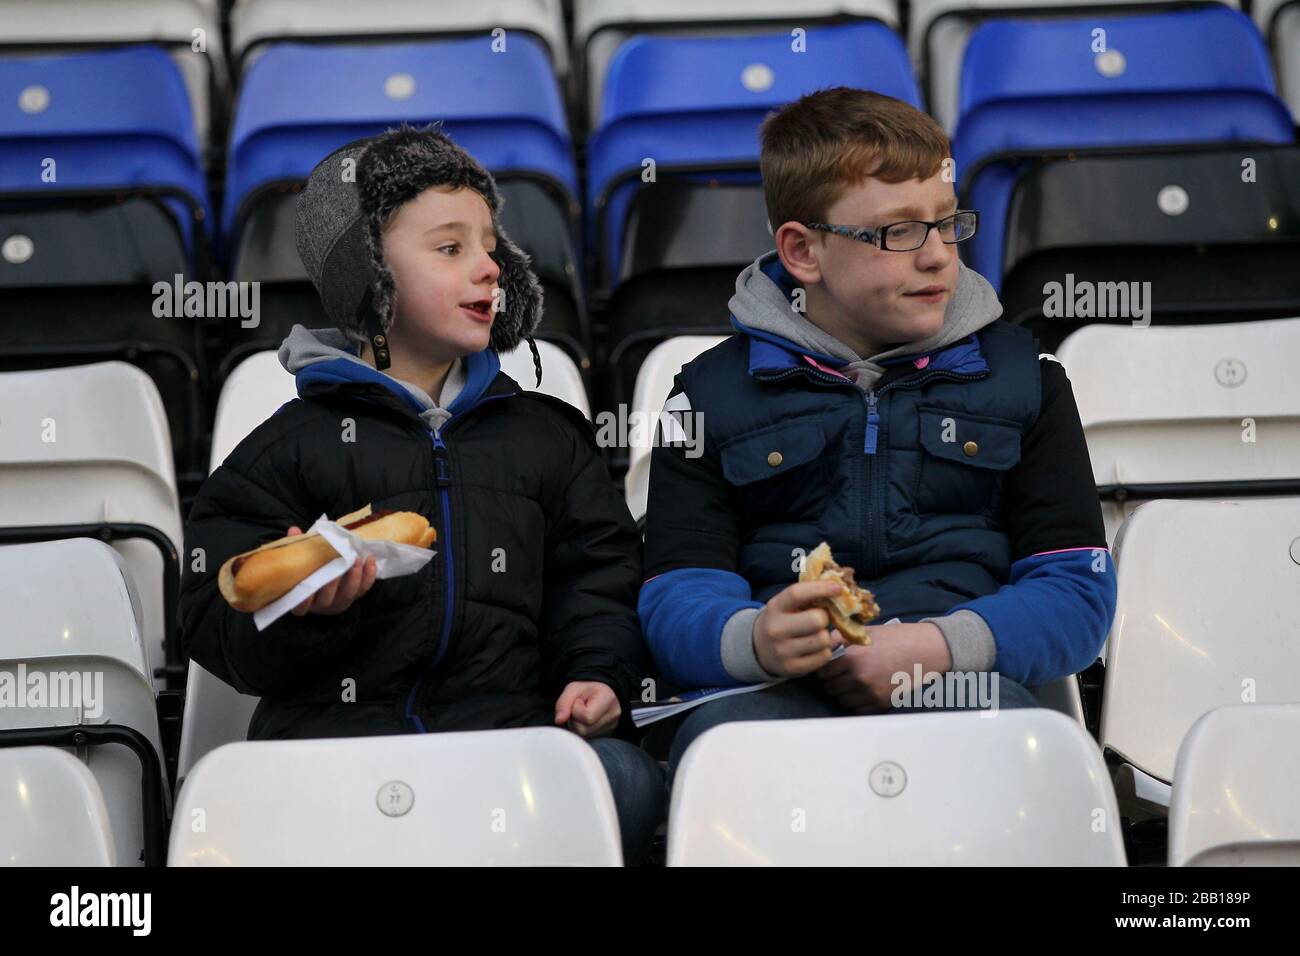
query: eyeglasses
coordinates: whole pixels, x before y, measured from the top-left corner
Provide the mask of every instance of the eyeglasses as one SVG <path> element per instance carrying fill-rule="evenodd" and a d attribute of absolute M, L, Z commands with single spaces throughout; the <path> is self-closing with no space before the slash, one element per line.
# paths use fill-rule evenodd
<path fill-rule="evenodd" d="M 811 222 L 803 222 L 806 227 L 848 237 L 855 240 L 876 245 L 884 251 L 910 251 L 920 248 L 927 241 L 931 229 L 938 229 L 941 240 L 946 244 L 953 244 L 967 240 L 975 234 L 978 223 L 978 212 L 973 210 L 958 210 L 954 214 L 935 222 L 917 221 L 903 221 L 890 224 L 875 230 L 858 227 Z"/>

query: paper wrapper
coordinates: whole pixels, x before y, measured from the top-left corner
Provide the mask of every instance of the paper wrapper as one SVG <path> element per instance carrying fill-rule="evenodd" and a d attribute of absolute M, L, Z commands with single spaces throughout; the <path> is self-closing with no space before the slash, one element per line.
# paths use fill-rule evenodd
<path fill-rule="evenodd" d="M 283 596 L 253 614 L 254 623 L 260 632 L 324 586 L 345 574 L 359 557 L 373 556 L 376 560 L 376 579 L 386 579 L 415 573 L 431 561 L 436 552 L 430 549 L 388 541 L 374 541 L 364 539 L 323 514 L 305 534 L 319 534 L 340 555 L 305 579 Z"/>

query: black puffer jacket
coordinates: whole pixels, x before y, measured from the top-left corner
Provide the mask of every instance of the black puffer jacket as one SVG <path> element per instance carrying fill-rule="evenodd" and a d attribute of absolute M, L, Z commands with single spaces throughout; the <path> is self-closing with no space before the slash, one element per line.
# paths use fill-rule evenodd
<path fill-rule="evenodd" d="M 649 665 L 634 606 L 641 577 L 640 538 L 599 454 L 591 426 L 573 407 L 550 397 L 521 390 L 488 351 L 467 357 L 465 386 L 447 411 L 428 408 L 395 380 L 351 358 L 330 358 L 297 371 L 299 396 L 251 433 L 204 483 L 190 513 L 180 605 L 185 644 L 195 661 L 239 690 L 264 697 L 251 723 L 249 738 L 336 736 L 551 725 L 556 697 L 570 680 L 600 681 L 614 688 L 625 710 Z M 322 513 L 338 517 L 365 505 L 422 513 L 437 530 L 436 557 L 417 574 L 380 581 L 343 616 L 286 615 L 260 633 L 248 613 L 231 609 L 217 590 L 217 571 L 229 557 L 284 535 L 291 524 L 308 528 Z M 201 549 L 204 571 L 195 571 L 195 549 Z M 355 703 L 343 699 L 354 685 Z"/>

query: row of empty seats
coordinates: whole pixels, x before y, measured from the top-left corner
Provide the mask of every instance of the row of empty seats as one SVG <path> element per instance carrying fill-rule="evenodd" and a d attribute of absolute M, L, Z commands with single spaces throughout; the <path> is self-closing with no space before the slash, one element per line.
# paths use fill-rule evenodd
<path fill-rule="evenodd" d="M 872 3 L 808 5 L 806 28 L 794 44 L 775 3 L 757 12 L 752 29 L 728 32 L 697 9 L 658 19 L 633 3 L 620 20 L 588 22 L 609 51 L 595 124 L 582 149 L 575 145 L 549 42 L 527 28 L 500 50 L 463 30 L 449 13 L 449 35 L 370 43 L 269 42 L 243 66 L 222 170 L 208 170 L 191 100 L 172 47 L 65 44 L 0 58 L 0 191 L 0 290 L 6 297 L 0 367 L 8 370 L 122 357 L 149 372 L 166 402 L 183 499 L 202 479 L 216 397 L 230 371 L 251 354 L 276 347 L 293 324 L 323 325 L 326 319 L 295 251 L 293 199 L 314 163 L 340 144 L 399 123 L 437 121 L 497 175 L 506 199 L 502 224 L 531 256 L 547 295 L 540 336 L 568 351 L 602 409 L 630 403 L 637 371 L 652 348 L 674 335 L 727 333 L 727 307 L 736 273 L 772 243 L 758 176 L 758 127 L 766 113 L 814 89 L 843 84 L 883 92 L 920 106 L 924 99 L 894 18 Z M 1153 5 L 1148 9 L 1035 19 L 988 19 L 1002 4 L 974 11 L 957 5 L 924 13 L 937 32 L 963 25 L 962 82 L 953 117 L 957 184 L 963 203 L 982 211 L 981 230 L 961 251 L 1000 291 L 1009 319 L 1031 328 L 1049 350 L 1082 322 L 1179 324 L 1300 314 L 1300 282 L 1290 264 L 1300 252 L 1300 205 L 1289 185 L 1300 172 L 1293 119 L 1279 97 L 1266 44 L 1251 21 L 1226 5 Z M 1044 285 L 1069 282 L 1146 286 L 1148 294 L 1081 316 L 1046 309 Z M 271 36 L 293 37 L 295 17 L 286 12 Z M 185 281 L 207 281 L 192 312 Z M 1105 30 L 1105 49 L 1097 53 L 1092 31 Z"/>
<path fill-rule="evenodd" d="M 88 46 L 150 41 L 170 48 L 193 93 L 197 113 L 228 94 L 262 52 L 284 41 L 345 42 L 363 39 L 468 35 L 500 36 L 492 31 L 531 36 L 543 45 L 558 76 L 572 79 L 571 89 L 593 119 L 599 114 L 604 77 L 619 48 L 634 35 L 733 35 L 854 20 L 875 21 L 906 34 L 910 59 L 919 75 L 927 76 L 927 99 L 936 115 L 949 126 L 955 116 L 959 64 L 971 33 L 984 19 L 1023 16 L 1048 17 L 1090 12 L 1105 5 L 1140 10 L 1172 5 L 1172 0 L 910 0 L 905 24 L 896 0 L 753 0 L 741 8 L 724 0 L 575 0 L 567 18 L 561 0 L 506 0 L 488 5 L 449 0 L 433 5 L 417 0 L 390 0 L 372 10 L 344 0 L 243 0 L 226 6 L 210 0 L 118 0 L 90 5 L 80 0 L 13 0 L 6 4 L 5 43 L 30 47 Z M 1254 0 L 1249 5 L 1256 24 L 1275 52 L 1294 51 L 1300 13 L 1289 0 Z M 1300 76 L 1293 75 L 1294 52 L 1278 64 L 1284 86 L 1300 103 Z M 223 45 L 223 21 L 228 21 L 229 50 Z M 1222 5 L 1238 9 L 1244 5 L 1230 0 Z"/>

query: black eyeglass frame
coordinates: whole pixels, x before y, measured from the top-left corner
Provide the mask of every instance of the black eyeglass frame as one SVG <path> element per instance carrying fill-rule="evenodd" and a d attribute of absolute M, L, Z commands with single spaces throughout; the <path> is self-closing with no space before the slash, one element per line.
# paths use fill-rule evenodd
<path fill-rule="evenodd" d="M 927 241 L 931 230 L 961 215 L 969 215 L 974 217 L 973 226 L 969 235 L 949 241 L 941 239 L 945 244 L 954 244 L 966 241 L 973 237 L 978 229 L 978 211 L 959 209 L 952 214 L 937 221 L 905 220 L 888 224 L 874 230 L 861 227 L 813 222 L 802 222 L 805 227 L 844 236 L 862 242 L 875 245 L 883 251 L 893 251 L 897 252 L 914 251 L 924 246 Z M 904 249 L 891 248 L 886 245 L 885 234 L 892 227 L 914 223 L 926 226 L 926 231 L 918 245 Z"/>

